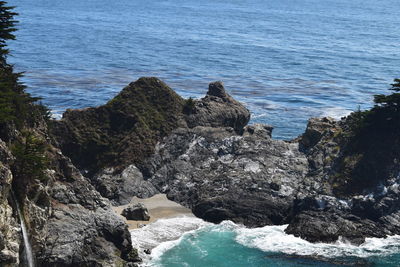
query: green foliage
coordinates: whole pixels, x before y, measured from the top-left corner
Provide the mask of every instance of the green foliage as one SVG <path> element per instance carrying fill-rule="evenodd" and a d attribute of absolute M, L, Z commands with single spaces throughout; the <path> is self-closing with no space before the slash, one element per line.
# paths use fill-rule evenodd
<path fill-rule="evenodd" d="M 195 108 L 195 102 L 192 97 L 189 97 L 185 102 L 183 107 L 183 111 L 184 113 L 189 115 L 192 114 Z"/>
<path fill-rule="evenodd" d="M 0 63 L 3 65 L 7 65 L 6 61 L 6 57 L 9 52 L 7 48 L 7 40 L 14 40 L 16 36 L 12 33 L 16 31 L 16 30 L 15 26 L 17 22 L 14 18 L 18 14 L 12 11 L 14 7 L 9 7 L 5 1 L 0 1 Z"/>
<path fill-rule="evenodd" d="M 13 12 L 13 7 L 8 7 L 4 1 L 0 1 L 0 127 L 4 126 L 4 124 L 12 122 L 16 125 L 18 129 L 22 129 L 28 118 L 31 120 L 37 115 L 45 115 L 44 108 L 32 105 L 32 103 L 40 99 L 32 97 L 24 91 L 26 87 L 18 80 L 23 75 L 20 73 L 14 73 L 13 66 L 6 63 L 6 58 L 9 52 L 7 48 L 7 41 L 16 39 L 13 33 L 16 29 L 14 25 L 18 22 L 12 18 L 18 13 Z"/>
<path fill-rule="evenodd" d="M 38 98 L 34 98 L 24 92 L 25 86 L 18 81 L 21 76 L 21 74 L 13 72 L 12 66 L 7 65 L 5 66 L 0 66 L 0 123 L 6 123 L 10 121 L 14 121 L 17 126 L 21 127 L 23 123 L 28 117 L 32 115 L 33 110 L 32 103 L 38 100 Z"/>
<path fill-rule="evenodd" d="M 397 167 L 393 164 L 394 160 L 400 159 L 400 79 L 395 79 L 390 90 L 395 92 L 389 95 L 376 95 L 374 100 L 375 105 L 372 109 L 365 111 L 358 110 L 347 117 L 344 125 L 343 138 L 341 153 L 339 159 L 335 164 L 335 174 L 331 176 L 333 188 L 335 194 L 344 197 L 350 195 L 359 194 L 374 187 L 385 179 L 393 175 Z"/>
<path fill-rule="evenodd" d="M 14 143 L 11 148 L 12 153 L 15 158 L 13 165 L 13 174 L 19 179 L 21 179 L 25 182 L 31 181 L 35 179 L 38 179 L 42 181 L 46 179 L 45 171 L 48 167 L 49 160 L 46 156 L 46 151 L 47 147 L 46 142 L 37 136 L 33 133 L 28 131 L 23 131 L 21 140 Z"/>
<path fill-rule="evenodd" d="M 394 82 L 389 90 L 396 91 L 390 95 L 385 95 L 381 94 L 377 95 L 374 96 L 375 107 L 373 108 L 378 109 L 383 108 L 390 109 L 394 112 L 399 112 L 400 104 L 400 79 L 395 79 Z"/>

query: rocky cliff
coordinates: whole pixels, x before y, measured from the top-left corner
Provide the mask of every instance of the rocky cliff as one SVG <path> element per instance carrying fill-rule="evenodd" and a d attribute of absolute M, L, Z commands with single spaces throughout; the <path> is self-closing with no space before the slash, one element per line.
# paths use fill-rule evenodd
<path fill-rule="evenodd" d="M 46 120 L 41 115 L 22 122 L 18 127 L 13 121 L 1 124 L 2 133 L 0 137 L 8 142 L 0 141 L 0 211 L 1 215 L 0 226 L 0 260 L 1 266 L 28 266 L 26 254 L 27 247 L 32 247 L 32 261 L 38 266 L 135 266 L 135 262 L 139 262 L 136 251 L 132 246 L 130 234 L 124 220 L 111 209 L 110 202 L 101 196 L 82 174 L 78 171 L 68 158 L 64 156 L 60 149 L 54 146 L 49 135 Z M 23 230 L 23 222 L 26 226 L 27 241 L 22 238 Z M 27 104 L 34 109 L 38 108 L 33 104 Z"/>
<path fill-rule="evenodd" d="M 355 243 L 361 243 L 365 237 L 381 237 L 400 233 L 398 221 L 399 212 L 398 181 L 398 140 L 395 128 L 381 127 L 373 119 L 360 132 L 358 112 L 338 122 L 330 118 L 311 119 L 304 134 L 295 140 L 284 141 L 271 138 L 272 127 L 267 125 L 254 125 L 246 126 L 249 120 L 249 113 L 245 107 L 229 96 L 220 82 L 210 84 L 207 95 L 203 99 L 182 101 L 174 117 L 175 121 L 169 130 L 152 141 L 151 153 L 143 154 L 139 163 L 135 158 L 121 157 L 126 166 L 120 170 L 100 168 L 90 181 L 102 194 L 116 203 L 126 203 L 132 195 L 149 196 L 158 191 L 166 193 L 169 198 L 191 208 L 198 217 L 217 223 L 227 219 L 253 227 L 274 224 L 289 224 L 287 232 L 314 242 L 320 241 L 331 242 L 343 237 Z M 151 84 L 168 88 L 155 78 L 143 78 L 132 84 L 136 89 L 154 95 L 151 89 L 140 84 Z M 124 149 L 137 153 L 137 147 L 125 143 Z M 56 132 L 60 143 L 65 143 L 60 126 Z M 59 124 L 71 125 L 72 121 L 68 115 Z M 168 103 L 166 110 L 174 110 L 174 102 Z M 73 112 L 84 115 L 88 110 Z M 101 128 L 102 122 L 98 120 L 96 128 Z M 73 130 L 72 135 L 80 133 Z"/>
<path fill-rule="evenodd" d="M 73 163 L 87 176 L 95 187 L 103 196 L 108 198 L 115 204 L 128 204 L 132 196 L 149 197 L 158 192 L 151 183 L 144 180 L 141 172 L 137 170 L 136 166 L 140 168 L 146 159 L 153 155 L 157 142 L 170 135 L 173 130 L 178 128 L 189 129 L 199 125 L 211 127 L 231 127 L 236 131 L 240 132 L 250 119 L 249 111 L 225 92 L 222 83 L 218 82 L 210 84 L 206 97 L 199 100 L 185 100 L 179 96 L 163 82 L 153 77 L 147 78 L 143 77 L 132 83 L 107 104 L 103 106 L 81 110 L 68 110 L 60 121 L 54 121 L 51 128 L 52 133 L 63 152 L 71 158 Z"/>
<path fill-rule="evenodd" d="M 47 123 L 40 119 L 31 125 L 25 125 L 24 132 L 8 126 L 6 138 L 10 145 L 0 142 L 1 201 L 0 210 L 2 216 L 0 242 L 0 260 L 7 266 L 13 266 L 23 259 L 23 247 L 16 209 L 11 197 L 11 190 L 15 191 L 28 229 L 36 261 L 42 266 L 130 266 L 139 260 L 132 246 L 128 230 L 122 219 L 111 211 L 110 203 L 125 204 L 134 196 L 148 197 L 158 192 L 166 193 L 169 198 L 190 208 L 196 216 L 215 223 L 230 220 L 252 227 L 276 224 L 289 224 L 286 232 L 314 242 L 332 242 L 341 237 L 357 244 L 362 243 L 365 237 L 382 237 L 400 233 L 399 163 L 397 127 L 377 126 L 372 119 L 364 120 L 367 126 L 359 127 L 359 114 L 355 113 L 339 121 L 330 118 L 310 119 L 305 134 L 291 141 L 276 140 L 271 137 L 273 127 L 259 124 L 247 125 L 250 117 L 249 111 L 227 93 L 220 82 L 211 83 L 205 97 L 197 100 L 180 98 L 166 85 L 156 78 L 142 78 L 127 87 L 113 100 L 102 107 L 67 111 L 62 120 Z M 21 144 L 25 147 L 41 147 L 40 154 L 47 159 L 32 157 L 46 168 L 37 173 L 33 167 L 34 179 L 27 179 L 24 170 L 33 166 L 22 164 L 20 150 Z"/>

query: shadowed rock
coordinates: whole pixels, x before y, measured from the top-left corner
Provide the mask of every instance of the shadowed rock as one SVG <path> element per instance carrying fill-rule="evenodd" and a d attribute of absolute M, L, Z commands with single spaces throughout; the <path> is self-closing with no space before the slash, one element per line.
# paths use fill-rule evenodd
<path fill-rule="evenodd" d="M 136 203 L 138 204 L 131 205 L 124 209 L 121 214 L 122 215 L 127 219 L 130 220 L 137 220 L 146 221 L 150 220 L 150 216 L 147 209 L 144 205 L 143 203 Z"/>

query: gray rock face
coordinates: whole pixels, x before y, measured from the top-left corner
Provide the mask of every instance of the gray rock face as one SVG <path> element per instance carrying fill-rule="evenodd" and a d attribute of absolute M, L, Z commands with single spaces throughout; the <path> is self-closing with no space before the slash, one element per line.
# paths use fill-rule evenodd
<path fill-rule="evenodd" d="M 107 199 L 102 198 L 98 192 L 94 189 L 72 164 L 69 159 L 65 158 L 60 152 L 53 160 L 53 166 L 56 171 L 52 172 L 53 177 L 48 177 L 52 182 L 48 185 L 49 195 L 52 199 L 51 212 L 45 217 L 46 213 L 37 212 L 40 208 L 35 206 L 32 202 L 27 200 L 25 206 L 30 205 L 29 225 L 37 232 L 34 246 L 37 251 L 37 260 L 40 266 L 117 266 L 126 264 L 136 260 L 131 257 L 133 252 L 130 236 L 127 226 L 121 218 L 114 213 Z"/>
<path fill-rule="evenodd" d="M 94 176 L 91 180 L 92 183 L 100 194 L 104 197 L 108 198 L 114 205 L 124 205 L 129 203 L 134 195 L 141 198 L 147 198 L 152 196 L 158 193 L 158 190 L 149 182 L 144 180 L 142 173 L 133 165 L 131 165 L 126 168 L 120 173 L 115 173 L 115 170 L 112 168 L 108 168 L 104 169 L 99 173 Z"/>
<path fill-rule="evenodd" d="M 11 153 L 4 142 L 0 139 L 0 260 L 1 266 L 18 266 L 19 262 L 19 252 L 21 244 L 21 237 L 18 231 L 19 225 L 13 215 L 13 211 L 12 207 L 8 201 L 11 197 L 11 185 L 13 177 L 8 165 L 12 158 Z"/>
<path fill-rule="evenodd" d="M 243 135 L 237 135 L 232 128 L 196 127 L 192 129 L 179 129 L 175 131 L 156 148 L 156 154 L 149 162 L 145 171 L 150 176 L 149 180 L 162 192 L 167 193 L 169 198 L 191 208 L 196 216 L 200 217 L 212 222 L 219 222 L 223 220 L 230 220 L 250 226 L 262 226 L 268 224 L 280 224 L 288 222 L 290 217 L 291 203 L 299 192 L 307 192 L 312 190 L 312 183 L 308 187 L 298 188 L 308 170 L 307 158 L 299 150 L 298 144 L 271 139 L 271 127 L 267 126 L 258 125 L 245 127 Z"/>
<path fill-rule="evenodd" d="M 209 89 L 206 96 L 200 100 L 195 102 L 194 108 L 186 118 L 187 123 L 190 128 L 198 126 L 223 127 L 231 127 L 238 132 L 242 131 L 243 127 L 246 126 L 250 119 L 250 113 L 242 104 L 235 100 L 225 91 L 222 82 L 215 82 L 209 84 Z"/>
<path fill-rule="evenodd" d="M 35 260 L 38 266 L 132 266 L 133 262 L 138 261 L 135 257 L 135 251 L 132 247 L 130 236 L 127 226 L 124 222 L 111 208 L 109 201 L 103 198 L 87 181 L 71 163 L 69 159 L 65 158 L 58 149 L 52 148 L 48 171 L 46 173 L 46 178 L 41 181 L 37 180 L 32 182 L 27 189 L 27 194 L 19 201 L 29 234 Z M 0 185 L 2 190 L 0 197 L 1 204 L 0 209 L 1 218 L 0 223 L 0 260 L 1 266 L 16 266 L 23 255 L 19 247 L 23 246 L 20 235 L 17 231 L 19 227 L 12 215 L 16 213 L 7 203 L 12 179 L 11 172 L 3 167 L 7 161 L 0 151 L 0 172 L 9 174 L 5 176 L 1 175 Z"/>
<path fill-rule="evenodd" d="M 150 220 L 150 216 L 147 209 L 144 205 L 143 203 L 136 203 L 138 204 L 131 205 L 124 209 L 121 214 L 122 215 L 127 219 L 130 220 L 137 220 L 146 221 Z"/>

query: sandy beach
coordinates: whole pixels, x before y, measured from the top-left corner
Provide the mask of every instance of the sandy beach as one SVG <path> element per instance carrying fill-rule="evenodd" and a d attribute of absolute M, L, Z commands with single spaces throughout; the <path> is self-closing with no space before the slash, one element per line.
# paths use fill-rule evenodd
<path fill-rule="evenodd" d="M 162 218 L 169 218 L 183 216 L 194 216 L 190 209 L 186 208 L 179 204 L 172 201 L 168 200 L 165 194 L 157 194 L 150 198 L 143 199 L 136 197 L 132 199 L 130 204 L 119 206 L 113 207 L 115 212 L 120 215 L 123 209 L 131 204 L 135 204 L 139 202 L 143 203 L 149 211 L 150 216 L 150 220 L 146 221 L 126 220 L 126 218 L 121 215 L 121 217 L 125 219 L 128 225 L 130 230 L 135 229 L 144 224 L 148 224 Z"/>

